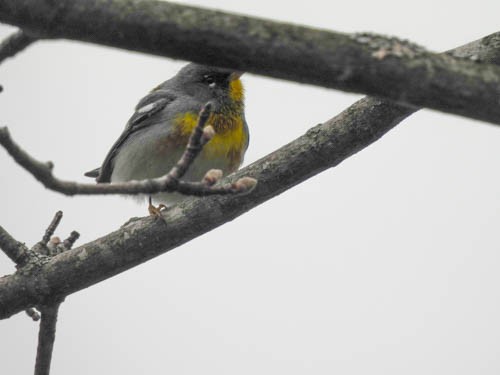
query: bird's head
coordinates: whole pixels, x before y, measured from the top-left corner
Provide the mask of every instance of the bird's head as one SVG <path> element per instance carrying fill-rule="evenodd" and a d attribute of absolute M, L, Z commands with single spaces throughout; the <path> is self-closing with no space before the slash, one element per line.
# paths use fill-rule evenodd
<path fill-rule="evenodd" d="M 243 111 L 244 91 L 240 78 L 243 72 L 236 71 L 191 63 L 182 68 L 174 78 L 176 85 L 188 95 L 192 96 L 204 103 L 210 101 L 214 104 L 214 111 L 231 110 Z"/>

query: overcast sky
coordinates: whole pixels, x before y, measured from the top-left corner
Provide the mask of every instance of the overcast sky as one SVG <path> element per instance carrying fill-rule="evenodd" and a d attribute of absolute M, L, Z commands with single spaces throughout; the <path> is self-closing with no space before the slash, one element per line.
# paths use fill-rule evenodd
<path fill-rule="evenodd" d="M 219 228 L 160 257 L 67 298 L 61 308 L 51 374 L 350 374 L 498 374 L 500 370 L 500 239 L 500 127 L 432 111 L 424 110 L 411 117 L 371 146 L 336 167 L 309 180 Z M 0 66 L 0 82 L 5 88 L 0 97 L 0 125 L 8 125 L 14 138 L 38 159 L 54 161 L 57 177 L 84 182 L 83 172 L 99 166 L 112 143 L 120 134 L 137 101 L 152 88 L 177 72 L 184 62 L 75 42 L 42 41 Z M 446 50 L 500 30 L 498 0 L 459 1 L 445 0 L 395 1 L 245 1 L 213 0 L 188 3 L 345 32 L 369 31 L 407 38 L 435 51 Z M 74 228 L 82 234 L 80 245 L 115 230 L 132 216 L 146 216 L 146 206 L 120 197 L 66 197 L 45 189 L 0 150 L 0 223 L 18 239 L 31 245 L 40 239 L 55 210 L 65 211 L 58 233 L 63 238 Z M 252 137 L 245 164 L 249 164 L 306 132 L 308 128 L 336 115 L 361 96 L 245 74 L 246 113 Z M 0 322 L 0 374 L 32 374 L 36 348 L 37 324 L 21 314 Z M 0 275 L 14 272 L 14 265 L 0 252 Z M 1 25 L 2 39 L 15 29 Z"/>

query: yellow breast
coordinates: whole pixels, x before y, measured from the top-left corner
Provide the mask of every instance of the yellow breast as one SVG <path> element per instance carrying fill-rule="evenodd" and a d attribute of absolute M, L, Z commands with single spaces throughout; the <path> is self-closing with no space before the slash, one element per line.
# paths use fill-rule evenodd
<path fill-rule="evenodd" d="M 248 142 L 248 134 L 241 116 L 233 115 L 224 115 L 213 113 L 206 123 L 214 127 L 215 135 L 205 146 L 200 156 L 202 158 L 208 160 L 224 159 L 228 161 L 229 168 L 228 172 L 232 172 L 236 170 L 242 162 L 244 153 Z M 186 113 L 178 116 L 175 120 L 175 128 L 181 138 L 185 138 L 185 144 L 197 123 L 198 115 L 194 113 Z"/>

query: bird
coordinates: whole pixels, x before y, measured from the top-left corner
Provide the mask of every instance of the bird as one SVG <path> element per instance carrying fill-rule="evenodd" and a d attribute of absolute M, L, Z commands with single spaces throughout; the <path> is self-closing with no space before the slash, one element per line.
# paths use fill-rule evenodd
<path fill-rule="evenodd" d="M 179 159 L 184 151 L 191 133 L 197 123 L 199 110 L 207 103 L 211 102 L 212 112 L 209 121 L 215 132 L 212 138 L 204 147 L 183 178 L 187 181 L 200 181 L 209 169 L 218 169 L 227 174 L 236 171 L 242 163 L 249 144 L 249 129 L 245 118 L 244 89 L 240 78 L 243 72 L 193 63 L 189 63 L 180 69 L 176 75 L 156 87 L 137 103 L 135 111 L 127 123 L 124 130 L 108 152 L 101 166 L 86 173 L 85 176 L 94 178 L 99 183 L 121 182 L 154 178 L 166 175 Z M 154 195 L 155 201 L 161 202 L 160 206 L 155 206 L 150 195 L 148 211 L 152 215 L 159 215 L 159 211 L 181 201 L 186 197 L 178 193 L 162 192 Z"/>

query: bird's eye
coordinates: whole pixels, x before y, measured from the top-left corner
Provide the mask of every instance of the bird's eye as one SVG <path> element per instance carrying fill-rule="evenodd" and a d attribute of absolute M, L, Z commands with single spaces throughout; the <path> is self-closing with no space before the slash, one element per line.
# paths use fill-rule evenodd
<path fill-rule="evenodd" d="M 210 75 L 205 75 L 203 78 L 205 83 L 211 88 L 214 88 L 216 85 L 216 81 L 214 76 Z"/>

